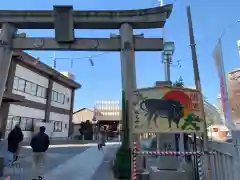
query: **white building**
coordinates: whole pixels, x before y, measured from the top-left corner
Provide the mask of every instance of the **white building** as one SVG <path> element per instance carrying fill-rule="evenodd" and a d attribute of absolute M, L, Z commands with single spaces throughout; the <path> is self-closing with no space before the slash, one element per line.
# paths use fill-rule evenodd
<path fill-rule="evenodd" d="M 216 125 L 223 125 L 223 121 L 224 121 L 222 116 L 221 109 L 220 109 L 214 105 L 210 103 L 205 99 L 207 98 L 204 98 L 204 107 L 205 119 L 206 117 L 207 124 Z M 187 88 L 196 89 L 195 86 L 192 86 L 190 87 Z"/>
<path fill-rule="evenodd" d="M 204 109 L 207 122 L 207 123 L 217 125 L 223 125 L 223 121 L 224 121 L 219 109 L 214 105 L 205 100 L 204 101 Z"/>
<path fill-rule="evenodd" d="M 52 137 L 67 137 L 71 134 L 72 128 L 72 120 L 74 96 L 75 90 L 81 87 L 81 85 L 65 76 L 26 53 L 22 52 L 15 52 L 13 56 L 8 76 L 4 98 L 0 111 L 1 132 L 6 135 L 13 129 L 16 124 L 20 124 L 22 130 L 25 138 L 31 137 L 35 128 L 41 125 L 45 125 L 48 134 Z"/>

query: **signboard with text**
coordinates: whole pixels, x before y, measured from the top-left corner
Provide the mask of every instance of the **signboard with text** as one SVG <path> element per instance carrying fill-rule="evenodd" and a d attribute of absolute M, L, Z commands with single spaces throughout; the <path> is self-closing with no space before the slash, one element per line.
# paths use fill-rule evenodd
<path fill-rule="evenodd" d="M 134 119 L 133 128 L 133 133 L 138 133 L 153 132 L 151 133 L 164 132 L 174 133 L 183 132 L 204 132 L 204 122 L 201 116 L 200 95 L 199 91 L 191 89 L 181 88 L 176 88 L 170 87 L 164 86 L 166 87 L 158 87 L 139 89 L 134 92 L 134 106 L 133 115 Z"/>

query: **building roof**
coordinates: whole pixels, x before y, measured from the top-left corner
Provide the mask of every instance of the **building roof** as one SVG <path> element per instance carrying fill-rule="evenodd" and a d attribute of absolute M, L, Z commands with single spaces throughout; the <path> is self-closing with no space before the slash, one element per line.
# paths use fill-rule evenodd
<path fill-rule="evenodd" d="M 82 108 L 78 110 L 77 110 L 74 112 L 72 113 L 75 114 L 84 110 L 88 110 L 92 112 L 93 112 L 91 109 L 87 108 Z"/>
<path fill-rule="evenodd" d="M 234 69 L 230 72 L 229 73 L 229 74 L 233 74 L 239 71 L 240 71 L 240 68 L 236 68 Z"/>
<path fill-rule="evenodd" d="M 65 84 L 69 87 L 76 89 L 81 88 L 81 84 L 80 84 L 75 81 L 70 79 L 62 74 L 56 70 L 47 65 L 35 58 L 30 55 L 29 54 L 22 51 L 15 51 L 13 55 L 15 57 L 20 57 L 16 59 L 19 60 L 20 60 L 24 63 L 52 77 L 52 78 L 57 80 Z"/>

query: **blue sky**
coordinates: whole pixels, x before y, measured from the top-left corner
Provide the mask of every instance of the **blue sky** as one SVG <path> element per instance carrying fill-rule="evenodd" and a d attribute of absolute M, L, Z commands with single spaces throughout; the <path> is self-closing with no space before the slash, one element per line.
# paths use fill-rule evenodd
<path fill-rule="evenodd" d="M 165 30 L 166 40 L 175 42 L 176 50 L 172 61 L 181 60 L 182 68 L 171 67 L 173 81 L 182 76 L 185 82 L 186 86 L 194 86 L 194 82 L 191 55 L 189 44 L 188 30 L 186 12 L 186 6 L 191 5 L 193 23 L 195 35 L 202 87 L 204 94 L 211 103 L 216 103 L 216 98 L 219 91 L 219 82 L 213 60 L 212 56 L 212 52 L 221 33 L 229 24 L 233 24 L 232 28 L 228 29 L 222 40 L 223 42 L 223 52 L 225 64 L 225 71 L 228 72 L 234 68 L 239 67 L 240 62 L 236 42 L 240 37 L 240 24 L 234 24 L 236 20 L 240 20 L 240 0 L 231 0 L 231 4 L 224 0 L 199 1 L 195 0 L 165 0 L 165 4 L 174 2 L 174 9 L 172 15 L 167 21 Z M 93 58 L 95 66 L 91 66 L 87 58 L 79 60 L 75 60 L 72 69 L 70 64 L 70 60 L 64 60 L 58 59 L 56 68 L 60 71 L 72 71 L 76 76 L 76 80 L 84 86 L 76 92 L 75 105 L 75 109 L 83 107 L 92 107 L 95 100 L 110 99 L 121 99 L 120 58 L 119 53 L 107 53 Z M 157 0 L 89 0 L 85 1 L 77 0 L 22 0 L 20 1 L 12 0 L 2 1 L 0 9 L 8 10 L 51 10 L 53 5 L 73 5 L 75 10 L 133 9 L 154 7 L 158 4 Z M 163 65 L 161 63 L 161 52 L 137 52 L 136 57 L 137 81 L 137 87 L 146 87 L 153 86 L 155 81 L 164 79 Z M 106 31 L 92 30 L 75 30 L 76 37 L 109 37 L 110 32 L 118 34 L 117 30 Z M 55 53 L 57 58 L 78 58 L 94 56 L 103 52 L 63 52 L 59 51 Z M 28 33 L 28 36 L 39 37 L 53 37 L 55 33 L 51 30 L 20 30 Z M 44 51 L 40 52 L 31 51 L 32 55 L 40 57 L 43 62 L 52 66 L 52 62 L 53 52 L 48 52 Z M 136 33 L 144 33 L 145 37 L 161 37 L 161 29 L 153 30 L 137 30 Z"/>

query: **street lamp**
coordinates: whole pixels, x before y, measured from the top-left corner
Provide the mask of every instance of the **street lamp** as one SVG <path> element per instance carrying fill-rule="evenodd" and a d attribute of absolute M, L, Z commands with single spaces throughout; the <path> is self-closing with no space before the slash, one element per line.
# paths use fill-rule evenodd
<path fill-rule="evenodd" d="M 172 57 L 174 53 L 175 49 L 175 47 L 174 42 L 164 42 L 164 46 L 163 50 L 164 50 L 162 53 L 162 61 L 164 64 L 165 79 L 166 81 L 170 81 L 170 65 L 172 62 Z"/>
<path fill-rule="evenodd" d="M 162 62 L 164 65 L 165 81 L 165 82 L 170 84 L 171 83 L 170 76 L 170 65 L 172 62 L 172 57 L 174 53 L 175 49 L 175 47 L 174 42 L 164 42 L 164 45 L 162 55 Z M 159 151 L 164 143 L 162 140 L 163 138 L 165 142 L 166 141 L 166 137 L 158 133 L 156 137 L 157 137 L 157 148 Z M 173 140 L 172 139 L 170 134 L 169 137 L 169 141 Z M 173 144 L 175 143 L 173 142 L 172 142 Z M 162 158 L 161 161 L 163 160 Z M 161 138 L 161 142 L 160 140 Z M 164 162 L 163 163 L 164 165 Z"/>

